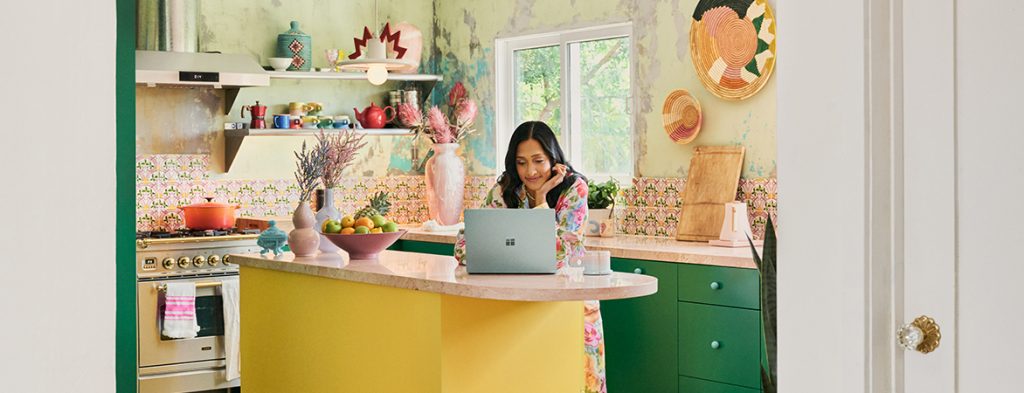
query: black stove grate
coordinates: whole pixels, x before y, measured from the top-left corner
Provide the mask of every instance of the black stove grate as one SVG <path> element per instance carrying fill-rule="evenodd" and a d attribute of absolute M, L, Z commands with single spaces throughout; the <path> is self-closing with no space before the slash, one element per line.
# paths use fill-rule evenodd
<path fill-rule="evenodd" d="M 203 237 L 223 236 L 234 235 L 246 235 L 259 234 L 261 230 L 255 229 L 247 229 L 234 228 L 222 230 L 197 230 L 185 229 L 173 231 L 136 231 L 136 239 L 163 239 L 180 238 Z"/>

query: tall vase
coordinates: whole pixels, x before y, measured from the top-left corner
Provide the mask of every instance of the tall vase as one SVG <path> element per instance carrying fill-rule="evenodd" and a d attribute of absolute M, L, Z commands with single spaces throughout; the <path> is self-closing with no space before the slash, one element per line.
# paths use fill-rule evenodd
<path fill-rule="evenodd" d="M 429 214 L 431 219 L 442 225 L 452 225 L 458 223 L 463 210 L 463 201 L 465 182 L 465 166 L 461 158 L 455 153 L 459 145 L 455 143 L 433 145 L 434 154 L 427 162 L 425 166 L 426 186 Z"/>
<path fill-rule="evenodd" d="M 323 224 L 327 219 L 340 220 L 341 214 L 339 210 L 334 206 L 334 201 L 333 188 L 325 188 L 322 206 L 315 216 L 315 225 L 314 229 L 318 232 L 322 232 Z M 319 246 L 319 251 L 326 253 L 335 253 L 341 250 L 336 245 L 321 234 Z"/>
<path fill-rule="evenodd" d="M 321 236 L 319 232 L 314 229 L 315 219 L 313 212 L 309 205 L 308 201 L 300 201 L 293 215 L 293 220 L 294 229 L 288 234 L 288 244 L 291 250 L 296 256 L 303 257 L 316 255 L 320 241 Z"/>

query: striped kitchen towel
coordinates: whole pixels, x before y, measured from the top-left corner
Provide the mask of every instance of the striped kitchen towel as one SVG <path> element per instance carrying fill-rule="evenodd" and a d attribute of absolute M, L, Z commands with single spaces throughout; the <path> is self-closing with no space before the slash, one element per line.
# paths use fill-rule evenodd
<path fill-rule="evenodd" d="M 164 318 L 162 334 L 167 337 L 179 339 L 182 338 L 195 338 L 200 328 L 196 319 L 195 300 L 196 288 L 194 282 L 166 283 Z"/>

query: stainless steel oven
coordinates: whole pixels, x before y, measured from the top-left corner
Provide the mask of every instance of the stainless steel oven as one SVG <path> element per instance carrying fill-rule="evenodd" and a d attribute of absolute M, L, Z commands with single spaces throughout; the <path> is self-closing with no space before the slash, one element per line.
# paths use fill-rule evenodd
<path fill-rule="evenodd" d="M 225 280 L 238 280 L 238 267 L 230 263 L 227 254 L 256 252 L 255 235 L 241 235 L 236 234 L 206 237 L 186 237 L 161 239 L 142 237 L 137 242 L 138 277 L 137 294 L 138 384 L 140 393 L 189 392 L 238 387 L 241 381 L 226 379 L 224 304 L 221 287 Z M 165 284 L 172 282 L 194 282 L 196 286 L 196 315 L 200 330 L 194 339 L 173 339 L 162 335 Z"/>

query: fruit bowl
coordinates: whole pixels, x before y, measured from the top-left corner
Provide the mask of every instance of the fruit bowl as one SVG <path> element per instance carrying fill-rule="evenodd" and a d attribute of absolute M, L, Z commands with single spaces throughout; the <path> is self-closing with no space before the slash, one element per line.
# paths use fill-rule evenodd
<path fill-rule="evenodd" d="M 334 244 L 348 253 L 351 260 L 370 259 L 376 259 L 378 254 L 390 246 L 407 232 L 407 230 L 400 230 L 395 232 L 374 233 L 364 234 L 344 234 L 324 233 L 323 235 Z"/>

